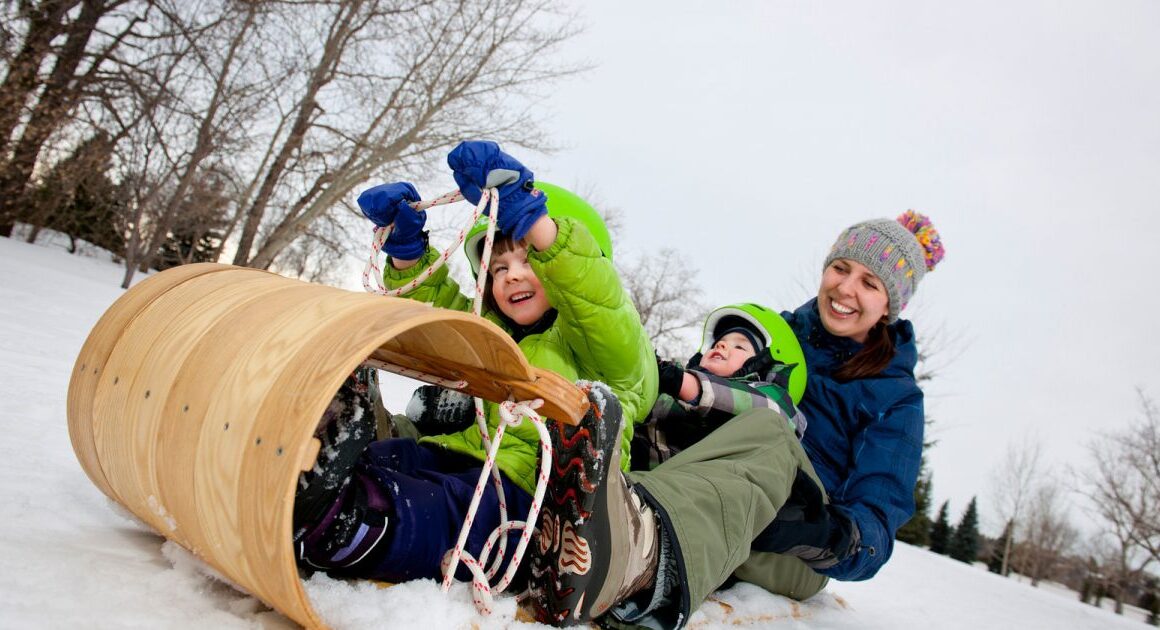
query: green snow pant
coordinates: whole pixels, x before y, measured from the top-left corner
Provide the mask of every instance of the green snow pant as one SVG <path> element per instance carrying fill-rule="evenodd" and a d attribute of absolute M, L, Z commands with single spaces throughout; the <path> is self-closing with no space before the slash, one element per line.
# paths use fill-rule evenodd
<path fill-rule="evenodd" d="M 683 566 L 682 602 L 678 617 L 685 620 L 714 591 L 733 575 L 773 592 L 802 600 L 820 591 L 829 579 L 814 572 L 796 557 L 750 551 L 752 540 L 771 523 L 776 513 L 787 499 L 799 468 L 818 481 L 812 466 L 785 417 L 767 408 L 743 412 L 699 442 L 654 469 L 629 474 L 633 482 L 642 485 L 663 513 L 658 516 L 669 524 L 678 550 L 678 563 Z"/>

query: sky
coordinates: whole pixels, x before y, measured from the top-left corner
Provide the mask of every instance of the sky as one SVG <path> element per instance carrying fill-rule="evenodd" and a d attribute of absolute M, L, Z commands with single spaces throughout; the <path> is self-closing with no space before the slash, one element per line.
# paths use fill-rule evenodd
<path fill-rule="evenodd" d="M 100 492 L 81 469 L 70 445 L 66 417 L 66 393 L 75 358 L 98 317 L 119 297 L 122 267 L 107 260 L 69 255 L 44 240 L 38 246 L 0 237 L 0 431 L 0 556 L 6 561 L 0 580 L 0 628 L 200 628 L 286 630 L 297 626 L 253 597 L 229 587 L 218 573 L 174 543 L 166 541 Z M 1075 630 L 1142 629 L 1143 611 L 1129 605 L 1124 617 L 1087 605 L 1057 584 L 1034 588 L 902 543 L 875 580 L 834 584 L 801 605 L 743 583 L 714 595 L 689 621 L 692 628 L 776 626 L 783 629 L 888 630 L 1067 627 Z M 547 628 L 517 621 L 514 597 L 501 595 L 492 616 L 483 618 L 474 611 L 466 584 L 457 584 L 445 595 L 433 581 L 416 581 L 386 589 L 360 581 L 340 582 L 316 575 L 304 584 L 309 600 L 325 622 L 336 630 L 363 629 Z"/>
<path fill-rule="evenodd" d="M 838 233 L 849 224 L 914 208 L 931 215 L 948 253 L 904 313 L 935 352 L 936 379 L 925 388 L 937 446 L 928 450 L 937 506 L 947 499 L 954 519 L 977 494 L 986 527 L 998 534 L 989 477 L 1013 442 L 1040 441 L 1052 476 L 1063 478 L 1067 464 L 1083 465 L 1091 439 L 1125 426 L 1138 415 L 1137 386 L 1160 398 L 1160 328 L 1152 322 L 1160 307 L 1153 242 L 1160 238 L 1160 7 L 1154 0 L 1102 2 L 1052 1 L 947 3 L 884 1 L 775 2 L 759 1 L 634 3 L 588 0 L 574 3 L 583 32 L 560 49 L 558 60 L 591 65 L 590 71 L 559 81 L 539 106 L 549 138 L 561 148 L 553 154 L 519 153 L 540 179 L 584 190 L 621 211 L 625 224 L 614 245 L 618 256 L 642 255 L 670 246 L 685 254 L 698 276 L 672 280 L 697 283 L 711 305 L 751 301 L 791 310 L 816 293 L 822 260 Z"/>

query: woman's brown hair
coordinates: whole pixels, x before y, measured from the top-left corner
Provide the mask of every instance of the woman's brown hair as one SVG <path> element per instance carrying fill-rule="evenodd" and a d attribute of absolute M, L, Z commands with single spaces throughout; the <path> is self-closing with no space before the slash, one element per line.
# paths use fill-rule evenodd
<path fill-rule="evenodd" d="M 835 379 L 844 380 L 851 380 L 875 376 L 884 371 L 894 357 L 895 351 L 893 340 L 885 322 L 881 321 L 868 332 L 867 340 L 861 349 L 834 372 Z"/>

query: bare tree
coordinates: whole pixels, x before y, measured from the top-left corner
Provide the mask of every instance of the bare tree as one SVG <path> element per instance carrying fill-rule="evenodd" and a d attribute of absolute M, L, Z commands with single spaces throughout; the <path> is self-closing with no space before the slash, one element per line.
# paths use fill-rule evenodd
<path fill-rule="evenodd" d="M 290 59 L 309 61 L 291 68 L 251 186 L 241 195 L 236 222 L 240 230 L 234 263 L 267 268 L 320 217 L 335 210 L 354 187 L 372 178 L 420 173 L 458 141 L 474 137 L 496 137 L 518 145 L 545 147 L 531 110 L 512 107 L 511 97 L 541 90 L 548 81 L 574 70 L 547 61 L 547 54 L 576 31 L 565 21 L 553 26 L 546 19 L 551 12 L 548 0 L 432 0 L 426 1 L 348 0 L 299 5 L 278 36 Z"/>
<path fill-rule="evenodd" d="M 655 253 L 640 256 L 621 267 L 621 276 L 625 286 L 638 310 L 643 324 L 658 353 L 665 358 L 683 358 L 688 355 L 687 348 L 681 349 L 688 342 L 680 335 L 700 323 L 705 315 L 706 308 L 701 301 L 702 291 L 697 282 L 697 272 L 677 250 L 670 248 L 664 248 Z"/>
<path fill-rule="evenodd" d="M 1006 455 L 998 468 L 993 471 L 991 478 L 993 500 L 1002 522 L 1012 522 L 1011 535 L 1006 538 L 1000 575 L 1009 576 L 1011 552 L 1017 533 L 1024 531 L 1023 524 L 1024 511 L 1038 484 L 1041 480 L 1041 463 L 1042 443 L 1040 439 L 1027 435 L 1018 443 L 1008 444 Z"/>
<path fill-rule="evenodd" d="M 39 2 L 20 2 L 15 12 L 7 12 L 18 21 L 21 41 L 5 59 L 5 75 L 0 87 L 0 234 L 7 235 L 28 204 L 29 184 L 50 140 L 58 137 L 58 156 L 66 155 L 74 143 L 61 136 L 73 122 L 73 115 L 82 102 L 91 98 L 98 84 L 109 79 L 105 73 L 108 59 L 142 25 L 138 14 L 151 3 L 128 0 L 43 0 Z M 11 29 L 6 34 L 10 39 L 18 29 Z"/>
<path fill-rule="evenodd" d="M 1037 586 L 1042 579 L 1053 577 L 1053 572 L 1075 539 L 1077 532 L 1067 519 L 1067 507 L 1062 486 L 1054 477 L 1047 476 L 1036 486 L 1027 506 L 1027 513 L 1022 526 L 1023 541 L 1019 548 L 1018 559 L 1022 573 L 1030 577 L 1032 586 Z"/>
<path fill-rule="evenodd" d="M 222 187 L 232 170 L 221 153 L 242 143 L 259 110 L 258 103 L 277 88 L 263 84 L 251 73 L 245 72 L 244 66 L 263 53 L 254 43 L 253 33 L 268 4 L 260 2 L 209 2 L 193 5 L 177 1 L 171 5 L 162 2 L 154 26 L 156 33 L 147 50 L 121 62 L 133 85 L 126 109 L 137 115 L 113 118 L 126 126 L 121 131 L 126 140 L 122 159 L 128 181 L 135 182 L 125 259 L 126 271 L 122 286 L 128 287 L 136 270 L 150 267 L 180 216 L 184 226 L 217 224 L 225 207 L 196 204 L 198 191 Z"/>
<path fill-rule="evenodd" d="M 1143 417 L 1123 430 L 1106 434 L 1089 445 L 1090 467 L 1075 472 L 1082 494 L 1089 499 L 1093 513 L 1103 521 L 1103 530 L 1113 541 L 1116 550 L 1113 581 L 1116 586 L 1116 611 L 1122 614 L 1122 594 L 1125 586 L 1156 559 L 1160 540 L 1157 525 L 1160 520 L 1160 435 L 1160 417 L 1153 402 L 1142 390 L 1138 391 Z"/>

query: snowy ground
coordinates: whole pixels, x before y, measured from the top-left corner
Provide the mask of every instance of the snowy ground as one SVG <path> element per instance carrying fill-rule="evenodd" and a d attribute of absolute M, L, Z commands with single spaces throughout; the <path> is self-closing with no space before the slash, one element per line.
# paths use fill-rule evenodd
<path fill-rule="evenodd" d="M 141 526 L 93 487 L 75 460 L 67 433 L 65 398 L 73 362 L 90 328 L 120 293 L 121 268 L 97 257 L 71 256 L 57 249 L 0 238 L 0 485 L 0 554 L 8 567 L 0 573 L 0 628 L 133 627 L 164 628 L 290 628 L 292 623 L 260 602 L 216 581 L 197 559 Z M 892 560 L 873 581 L 861 583 L 834 583 L 815 599 L 798 604 L 742 583 L 716 596 L 691 619 L 691 628 L 734 626 L 852 630 L 868 628 L 896 629 L 1063 628 L 1076 629 L 1143 628 L 1139 615 L 1128 619 L 1080 603 L 1067 591 L 1033 588 L 907 545 L 899 545 Z M 491 618 L 478 617 L 462 584 L 445 596 L 433 582 L 416 582 L 382 590 L 366 583 L 345 583 L 315 577 L 306 587 L 318 612 L 335 628 L 487 628 L 536 627 L 516 621 L 514 599 L 504 595 Z M 387 389 L 396 409 L 404 386 Z"/>

